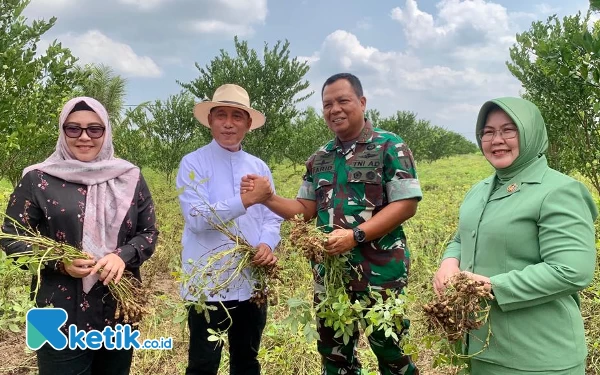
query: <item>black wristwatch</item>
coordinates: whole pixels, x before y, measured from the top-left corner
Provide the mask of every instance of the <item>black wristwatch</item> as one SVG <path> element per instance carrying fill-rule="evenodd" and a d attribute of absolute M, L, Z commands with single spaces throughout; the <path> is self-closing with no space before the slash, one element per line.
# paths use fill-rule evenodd
<path fill-rule="evenodd" d="M 366 239 L 366 236 L 365 232 L 361 229 L 357 227 L 356 227 L 354 228 L 353 229 L 353 236 L 356 242 L 359 243 L 364 243 Z"/>

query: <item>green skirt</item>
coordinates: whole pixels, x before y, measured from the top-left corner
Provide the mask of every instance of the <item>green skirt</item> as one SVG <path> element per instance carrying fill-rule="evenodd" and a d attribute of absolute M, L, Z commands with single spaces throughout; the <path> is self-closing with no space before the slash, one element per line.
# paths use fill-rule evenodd
<path fill-rule="evenodd" d="M 539 375 L 585 375 L 585 362 L 579 365 L 569 369 L 556 371 L 526 371 L 514 369 L 490 363 L 471 359 L 471 375 L 520 375 L 524 374 Z"/>

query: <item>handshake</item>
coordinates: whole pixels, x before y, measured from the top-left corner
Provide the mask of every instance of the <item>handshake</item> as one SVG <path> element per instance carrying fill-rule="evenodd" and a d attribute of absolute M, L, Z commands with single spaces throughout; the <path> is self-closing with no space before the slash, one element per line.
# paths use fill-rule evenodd
<path fill-rule="evenodd" d="M 243 177 L 240 184 L 240 191 L 243 203 L 246 208 L 255 204 L 260 204 L 264 203 L 275 195 L 272 185 L 268 177 L 252 174 L 250 174 Z"/>

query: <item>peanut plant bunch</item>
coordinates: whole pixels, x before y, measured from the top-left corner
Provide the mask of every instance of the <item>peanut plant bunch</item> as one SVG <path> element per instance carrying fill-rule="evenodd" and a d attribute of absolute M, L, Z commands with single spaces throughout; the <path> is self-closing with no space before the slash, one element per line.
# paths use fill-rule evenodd
<path fill-rule="evenodd" d="M 202 267 L 193 270 L 191 275 L 185 277 L 195 280 L 200 280 L 200 285 L 193 288 L 194 294 L 207 292 L 211 297 L 230 288 L 232 282 L 243 275 L 244 269 L 249 269 L 252 278 L 255 282 L 250 300 L 260 306 L 268 303 L 269 293 L 269 285 L 276 280 L 279 280 L 279 269 L 277 265 L 260 266 L 253 263 L 253 259 L 257 251 L 255 247 L 251 246 L 245 238 L 235 233 L 232 229 L 232 224 L 220 221 L 208 220 L 212 228 L 222 234 L 236 245 L 226 250 L 221 250 L 210 256 Z M 204 310 L 201 302 L 198 307 Z M 206 298 L 198 298 L 200 302 Z"/>
<path fill-rule="evenodd" d="M 470 331 L 482 328 L 489 319 L 490 306 L 489 302 L 495 298 L 485 287 L 484 282 L 471 280 L 466 274 L 461 272 L 454 275 L 445 282 L 446 287 L 443 293 L 432 301 L 422 306 L 425 313 L 430 330 L 438 333 L 447 339 L 450 344 L 454 344 L 468 335 Z M 488 331 L 488 336 L 484 348 L 488 345 L 491 332 Z"/>
<path fill-rule="evenodd" d="M 38 278 L 34 292 L 36 296 L 41 284 L 41 269 L 50 262 L 62 262 L 67 265 L 77 259 L 90 259 L 90 255 L 67 243 L 63 243 L 44 236 L 40 233 L 24 226 L 4 214 L 4 218 L 10 219 L 22 234 L 11 234 L 0 231 L 0 239 L 8 240 L 27 244 L 28 250 L 7 256 L 13 259 L 17 265 L 31 269 Z M 120 281 L 116 284 L 113 279 L 108 285 L 109 290 L 117 302 L 117 308 L 115 312 L 115 319 L 122 317 L 125 323 L 136 324 L 140 322 L 146 310 L 147 296 L 143 290 L 140 282 L 129 271 L 125 271 Z M 98 270 L 100 274 L 103 269 Z"/>
<path fill-rule="evenodd" d="M 367 337 L 375 331 L 383 330 L 386 337 L 391 337 L 400 342 L 397 332 L 401 332 L 405 326 L 406 304 L 406 296 L 397 291 L 372 289 L 353 300 L 346 287 L 350 270 L 349 255 L 341 255 L 331 256 L 326 253 L 324 245 L 327 241 L 327 235 L 318 228 L 311 224 L 304 221 L 300 214 L 292 219 L 289 239 L 291 244 L 296 251 L 300 251 L 306 258 L 325 270 L 323 277 L 317 276 L 317 282 L 323 286 L 316 291 L 315 316 L 322 319 L 324 326 L 334 329 L 336 338 L 341 338 L 347 344 L 357 328 L 361 328 Z M 309 341 L 316 333 L 306 329 L 308 323 L 310 304 L 302 304 L 294 300 L 290 306 L 291 315 L 286 321 L 294 327 L 300 325 L 305 327 L 305 335 Z"/>

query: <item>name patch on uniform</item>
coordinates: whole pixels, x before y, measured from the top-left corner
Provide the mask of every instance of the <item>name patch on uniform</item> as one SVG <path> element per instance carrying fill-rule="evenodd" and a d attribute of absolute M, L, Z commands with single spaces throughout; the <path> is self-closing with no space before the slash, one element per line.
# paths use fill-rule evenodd
<path fill-rule="evenodd" d="M 333 171 L 334 167 L 334 161 L 335 155 L 332 153 L 321 153 L 316 156 L 314 162 L 312 170 L 313 174 L 325 172 L 329 172 Z"/>

